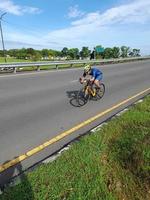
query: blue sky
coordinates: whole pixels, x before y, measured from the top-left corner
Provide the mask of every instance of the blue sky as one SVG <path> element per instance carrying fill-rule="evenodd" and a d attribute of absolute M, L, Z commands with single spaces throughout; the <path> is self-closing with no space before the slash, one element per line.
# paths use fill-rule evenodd
<path fill-rule="evenodd" d="M 132 48 L 140 48 L 143 55 L 150 55 L 150 0 L 53 0 L 11 0 L 0 0 L 0 14 L 7 12 L 3 17 L 2 25 L 5 44 L 5 49 L 16 48 L 26 48 L 31 47 L 37 49 L 42 49 L 44 48 L 60 50 L 64 47 L 81 49 L 83 46 L 87 46 L 92 50 L 97 45 L 101 45 L 105 47 L 109 47 L 126 45 Z M 0 42 L 0 47 L 2 50 L 2 46 Z"/>

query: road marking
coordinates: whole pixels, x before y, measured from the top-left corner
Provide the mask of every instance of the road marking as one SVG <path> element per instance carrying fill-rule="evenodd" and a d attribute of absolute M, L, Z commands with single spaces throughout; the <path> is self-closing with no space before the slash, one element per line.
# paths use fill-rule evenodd
<path fill-rule="evenodd" d="M 77 70 L 75 71 L 80 70 L 82 70 L 82 68 L 71 68 L 69 69 L 65 69 L 55 70 L 43 71 L 35 72 L 37 71 L 33 72 L 20 73 L 14 74 L 4 75 L 0 75 L 0 78 L 16 77 L 19 76 L 17 77 L 22 76 L 33 75 L 37 75 L 49 73 L 54 72 L 52 73 L 61 72 L 65 72 L 71 70 L 69 71 L 73 70 Z"/>
<path fill-rule="evenodd" d="M 78 80 L 74 80 L 72 81 L 71 82 L 71 83 L 78 82 Z"/>
<path fill-rule="evenodd" d="M 143 91 L 142 91 L 131 97 L 113 106 L 98 114 L 93 117 L 92 117 L 85 121 L 62 133 L 53 138 L 37 147 L 36 147 L 22 155 L 4 164 L 0 165 L 0 172 L 2 172 L 10 167 L 14 166 L 14 165 L 19 163 L 20 162 L 37 153 L 44 149 L 50 145 L 53 144 L 69 135 L 74 132 L 91 123 L 101 117 L 112 111 L 117 108 L 118 108 L 123 105 L 134 99 L 143 94 L 148 92 L 149 91 L 150 93 L 150 88 L 148 88 Z"/>

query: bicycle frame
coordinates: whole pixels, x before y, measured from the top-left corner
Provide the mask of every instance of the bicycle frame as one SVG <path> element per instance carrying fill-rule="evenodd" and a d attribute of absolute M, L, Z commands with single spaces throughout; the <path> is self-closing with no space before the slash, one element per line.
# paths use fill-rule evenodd
<path fill-rule="evenodd" d="M 94 98 L 95 92 L 93 90 L 91 85 L 90 80 L 86 80 L 88 79 L 85 80 L 86 84 L 84 87 L 84 90 L 85 94 L 88 94 L 93 96 Z"/>
<path fill-rule="evenodd" d="M 82 106 L 86 104 L 90 98 L 91 97 L 93 98 L 91 99 L 97 100 L 101 99 L 103 96 L 105 92 L 105 87 L 104 83 L 99 84 L 101 85 L 101 88 L 95 88 L 97 87 L 93 88 L 96 90 L 93 90 L 92 85 L 90 81 L 91 80 L 85 79 L 83 80 L 85 81 L 80 81 L 81 84 L 85 83 L 84 84 L 82 88 L 82 89 L 79 90 L 76 97 L 77 102 L 79 106 Z"/>

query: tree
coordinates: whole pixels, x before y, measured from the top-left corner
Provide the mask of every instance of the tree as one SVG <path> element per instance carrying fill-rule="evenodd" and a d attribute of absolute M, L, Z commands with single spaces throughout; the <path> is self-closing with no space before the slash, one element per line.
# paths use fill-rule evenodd
<path fill-rule="evenodd" d="M 35 50 L 32 48 L 27 48 L 27 57 L 28 59 L 32 59 L 32 58 L 35 54 Z"/>
<path fill-rule="evenodd" d="M 136 57 L 140 56 L 140 49 L 134 49 L 130 51 L 129 54 L 130 57 Z"/>
<path fill-rule="evenodd" d="M 42 49 L 41 53 L 42 57 L 47 59 L 49 56 L 49 50 L 47 49 Z"/>
<path fill-rule="evenodd" d="M 0 56 L 3 57 L 4 55 L 3 50 L 0 50 Z"/>
<path fill-rule="evenodd" d="M 134 55 L 133 51 L 130 51 L 129 54 L 130 57 L 133 57 Z"/>
<path fill-rule="evenodd" d="M 55 54 L 54 50 L 50 49 L 49 50 L 49 55 L 53 60 L 55 56 Z"/>
<path fill-rule="evenodd" d="M 72 48 L 70 49 L 69 49 L 68 53 L 71 59 L 77 59 L 77 58 L 79 54 L 79 49 L 77 48 Z"/>
<path fill-rule="evenodd" d="M 61 57 L 61 51 L 56 51 L 55 49 L 54 54 L 56 57 Z"/>
<path fill-rule="evenodd" d="M 67 47 L 64 47 L 61 52 L 61 53 L 63 57 L 67 57 L 68 55 L 69 50 L 68 49 Z"/>
<path fill-rule="evenodd" d="M 12 56 L 18 59 L 25 59 L 26 57 L 26 49 L 22 48 L 23 49 L 17 49 L 13 51 L 13 55 L 15 56 Z"/>
<path fill-rule="evenodd" d="M 119 58 L 120 56 L 120 48 L 118 47 L 113 47 L 112 52 L 112 57 L 115 58 Z"/>
<path fill-rule="evenodd" d="M 35 51 L 35 53 L 32 57 L 32 58 L 33 61 L 37 61 L 41 60 L 42 57 L 40 52 L 39 51 Z"/>
<path fill-rule="evenodd" d="M 130 57 L 135 56 L 133 57 L 140 56 L 140 49 L 135 49 L 137 48 L 131 49 L 132 48 L 125 46 L 120 47 L 122 48 L 116 47 L 111 48 L 109 47 L 104 49 L 102 46 L 103 45 L 97 45 L 92 52 L 92 54 L 88 47 L 82 47 L 82 51 L 81 49 L 80 53 L 78 48 L 73 48 L 69 49 L 66 47 L 65 47 L 60 51 L 49 49 L 36 50 L 32 48 L 12 49 L 7 50 L 7 55 L 11 56 L 9 57 L 14 57 L 20 59 L 25 59 L 40 60 L 42 56 L 43 57 L 48 59 L 50 58 L 54 60 L 54 59 L 58 59 L 63 56 L 68 58 L 69 59 L 79 59 L 80 55 L 83 59 L 84 58 L 90 57 L 90 59 L 107 58 L 119 58 L 120 56 L 124 58 L 130 56 Z M 3 56 L 3 52 L 4 51 L 0 50 L 0 56 Z"/>
<path fill-rule="evenodd" d="M 133 49 L 133 56 L 137 57 L 140 56 L 140 49 Z"/>
<path fill-rule="evenodd" d="M 8 55 L 12 57 L 17 57 L 17 54 L 18 50 L 16 49 L 11 49 L 7 51 Z"/>
<path fill-rule="evenodd" d="M 20 49 L 19 49 L 17 54 L 17 58 L 22 59 L 26 59 L 27 55 L 27 50 L 24 48 Z"/>
<path fill-rule="evenodd" d="M 128 57 L 130 48 L 131 47 L 123 46 L 121 48 L 121 57 L 124 57 L 122 58 Z"/>
<path fill-rule="evenodd" d="M 88 48 L 89 47 L 82 47 L 82 50 L 80 52 L 80 56 L 83 58 L 81 59 L 89 57 L 91 52 Z"/>
<path fill-rule="evenodd" d="M 113 49 L 111 48 L 105 48 L 104 53 L 104 58 L 107 59 L 114 57 L 113 56 Z"/>

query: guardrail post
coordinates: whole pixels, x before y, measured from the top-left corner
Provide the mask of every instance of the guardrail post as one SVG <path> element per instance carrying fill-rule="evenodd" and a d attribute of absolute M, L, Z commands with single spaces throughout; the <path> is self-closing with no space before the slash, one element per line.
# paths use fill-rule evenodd
<path fill-rule="evenodd" d="M 16 66 L 15 68 L 14 66 L 13 73 L 15 73 L 16 75 L 17 70 Z"/>
<path fill-rule="evenodd" d="M 40 66 L 37 66 L 37 70 L 39 73 L 40 70 Z"/>

